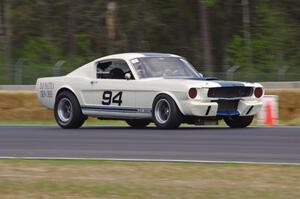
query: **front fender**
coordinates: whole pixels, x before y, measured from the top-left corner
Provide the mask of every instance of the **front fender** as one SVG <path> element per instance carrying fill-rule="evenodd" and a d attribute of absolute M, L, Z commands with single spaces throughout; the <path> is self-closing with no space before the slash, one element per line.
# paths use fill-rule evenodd
<path fill-rule="evenodd" d="M 185 115 L 186 115 L 186 112 L 181 102 L 181 100 L 185 100 L 180 98 L 185 98 L 186 96 L 186 94 L 183 95 L 182 92 L 179 92 L 175 94 L 171 92 L 165 91 L 161 91 L 163 92 L 159 92 L 156 96 L 156 97 L 161 94 L 165 94 L 169 96 L 174 100 L 182 114 Z"/>

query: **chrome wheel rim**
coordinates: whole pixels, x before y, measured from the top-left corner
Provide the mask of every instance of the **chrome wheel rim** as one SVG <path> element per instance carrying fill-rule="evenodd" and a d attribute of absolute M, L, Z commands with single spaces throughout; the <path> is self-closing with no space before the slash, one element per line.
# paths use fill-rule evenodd
<path fill-rule="evenodd" d="M 170 106 L 169 102 L 165 99 L 160 99 L 157 103 L 155 107 L 155 116 L 157 121 L 162 124 L 166 123 L 169 120 L 171 112 L 170 107 Z"/>
<path fill-rule="evenodd" d="M 65 123 L 70 121 L 73 115 L 73 108 L 71 102 L 68 98 L 63 98 L 59 101 L 58 106 L 58 115 L 60 120 Z"/>

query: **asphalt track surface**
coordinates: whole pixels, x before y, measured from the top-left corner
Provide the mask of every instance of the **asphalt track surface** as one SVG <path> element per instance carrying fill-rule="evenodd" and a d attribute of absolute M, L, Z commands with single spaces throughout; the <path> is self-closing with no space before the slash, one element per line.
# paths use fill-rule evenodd
<path fill-rule="evenodd" d="M 153 128 L 141 129 L 137 130 L 126 127 L 85 127 L 81 129 L 71 130 L 65 130 L 55 126 L 0 126 L 0 157 L 47 157 L 70 158 L 98 158 L 121 159 L 147 159 L 180 160 L 219 161 L 262 162 L 285 163 L 300 163 L 300 128 L 286 127 L 262 128 L 264 127 L 252 127 L 245 129 L 231 129 L 223 127 L 183 127 L 176 130 L 160 130 Z"/>

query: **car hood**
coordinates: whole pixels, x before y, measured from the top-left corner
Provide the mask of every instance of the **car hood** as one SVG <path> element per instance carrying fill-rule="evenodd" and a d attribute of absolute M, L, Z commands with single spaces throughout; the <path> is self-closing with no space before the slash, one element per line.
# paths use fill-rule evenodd
<path fill-rule="evenodd" d="M 237 81 L 233 81 L 215 80 L 207 80 L 204 78 L 159 78 L 162 82 L 166 82 L 171 83 L 175 85 L 179 83 L 189 87 L 200 87 L 204 88 L 219 87 L 262 87 L 262 85 L 258 83 L 253 83 Z"/>

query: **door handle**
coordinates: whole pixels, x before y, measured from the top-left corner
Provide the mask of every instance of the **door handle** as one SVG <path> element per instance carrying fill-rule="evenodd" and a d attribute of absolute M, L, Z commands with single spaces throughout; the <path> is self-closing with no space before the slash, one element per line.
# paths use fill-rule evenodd
<path fill-rule="evenodd" d="M 97 84 L 99 82 L 97 81 L 93 81 L 89 82 L 93 85 L 93 84 Z"/>

